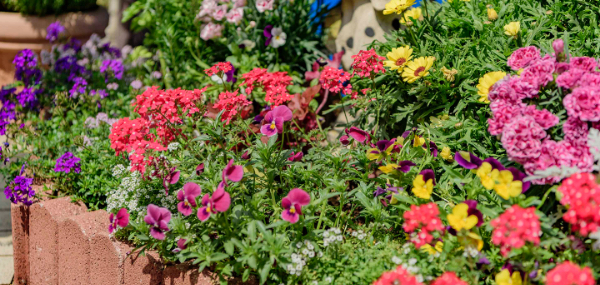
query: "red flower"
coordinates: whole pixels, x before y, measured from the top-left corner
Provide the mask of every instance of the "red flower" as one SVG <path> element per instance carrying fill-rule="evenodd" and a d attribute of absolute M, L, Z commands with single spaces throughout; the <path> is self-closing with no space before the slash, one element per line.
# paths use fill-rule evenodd
<path fill-rule="evenodd" d="M 558 190 L 562 195 L 560 202 L 569 208 L 563 217 L 564 220 L 573 225 L 573 230 L 578 231 L 583 236 L 587 236 L 588 234 L 596 231 L 600 225 L 600 186 L 596 183 L 594 175 L 587 173 L 578 173 L 564 180 Z"/>
<path fill-rule="evenodd" d="M 431 285 L 469 285 L 469 284 L 458 277 L 456 275 L 454 272 L 445 272 L 445 273 L 432 282 Z"/>
<path fill-rule="evenodd" d="M 494 229 L 492 236 L 492 243 L 501 247 L 500 252 L 505 257 L 507 256 L 511 249 L 516 248 L 515 249 L 523 247 L 527 241 L 537 245 L 541 242 L 539 238 L 541 231 L 541 227 L 539 219 L 535 212 L 535 207 L 531 207 L 524 209 L 517 205 L 513 205 L 497 218 L 491 221 L 491 225 Z"/>
<path fill-rule="evenodd" d="M 204 72 L 209 76 L 211 76 L 220 72 L 226 73 L 232 70 L 232 64 L 229 62 L 221 62 L 217 63 L 208 69 L 205 69 Z"/>
<path fill-rule="evenodd" d="M 131 168 L 131 171 L 137 171 L 144 173 L 146 165 L 150 164 L 153 160 L 153 156 L 146 157 L 146 151 L 148 150 L 163 151 L 168 149 L 156 141 L 156 136 L 150 132 L 149 122 L 143 118 L 139 118 L 132 120 L 126 117 L 121 119 L 113 124 L 109 138 L 111 141 L 111 146 L 116 152 L 116 156 L 123 152 L 127 153 L 134 152 L 129 156 Z"/>
<path fill-rule="evenodd" d="M 289 94 L 287 87 L 291 85 L 292 79 L 286 72 L 268 72 L 267 69 L 255 68 L 249 72 L 242 75 L 244 82 L 242 82 L 241 86 L 246 86 L 245 92 L 250 95 L 254 88 L 261 87 L 266 94 L 265 100 L 275 106 L 280 105 L 293 99 L 293 95 Z"/>
<path fill-rule="evenodd" d="M 383 65 L 384 57 L 377 55 L 374 49 L 366 50 L 362 50 L 356 55 L 350 56 L 353 58 L 353 62 L 351 66 L 353 69 L 353 74 L 364 78 L 379 73 L 384 73 L 385 69 Z"/>
<path fill-rule="evenodd" d="M 433 237 L 430 232 L 437 231 L 443 231 L 444 227 L 439 217 L 439 209 L 435 203 L 432 202 L 421 206 L 411 205 L 411 210 L 407 211 L 403 214 L 404 220 L 403 229 L 410 234 L 420 228 L 420 232 L 415 239 L 410 239 L 414 244 L 418 248 L 433 241 Z"/>
<path fill-rule="evenodd" d="M 251 104 L 251 102 L 247 100 L 245 95 L 241 94 L 240 93 L 238 97 L 238 90 L 231 92 L 226 91 L 219 94 L 219 98 L 217 102 L 212 107 L 221 111 L 225 110 L 221 116 L 221 121 L 226 121 L 227 125 L 243 107 Z"/>
<path fill-rule="evenodd" d="M 585 267 L 581 268 L 575 264 L 569 261 L 565 261 L 548 272 L 546 279 L 546 285 L 593 285 L 596 283 L 593 277 L 591 269 L 589 267 Z"/>
<path fill-rule="evenodd" d="M 319 81 L 324 88 L 329 90 L 330 92 L 337 93 L 341 91 L 345 94 L 350 95 L 352 90 L 352 86 L 348 83 L 352 76 L 351 74 L 342 70 L 333 68 L 329 66 L 326 66 L 321 73 Z"/>
<path fill-rule="evenodd" d="M 412 275 L 401 266 L 398 266 L 395 270 L 383 273 L 378 280 L 376 280 L 372 285 L 399 285 L 397 284 L 406 285 L 423 285 L 423 283 L 417 281 L 416 277 Z"/>

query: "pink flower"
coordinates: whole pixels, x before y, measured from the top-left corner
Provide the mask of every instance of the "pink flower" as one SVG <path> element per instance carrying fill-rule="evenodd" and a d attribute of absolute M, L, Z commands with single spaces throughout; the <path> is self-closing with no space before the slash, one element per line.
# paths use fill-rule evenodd
<path fill-rule="evenodd" d="M 572 68 L 576 68 L 581 69 L 587 71 L 593 71 L 596 69 L 597 63 L 595 59 L 594 58 L 586 57 L 571 57 L 570 61 L 571 67 Z"/>
<path fill-rule="evenodd" d="M 311 199 L 309 194 L 303 190 L 299 188 L 294 188 L 289 192 L 287 196 L 282 199 L 282 206 L 284 210 L 281 215 L 282 219 L 283 219 L 291 223 L 295 223 L 299 220 L 299 216 L 302 214 L 301 210 L 302 206 L 305 206 L 309 204 Z"/>
<path fill-rule="evenodd" d="M 187 248 L 186 242 L 188 241 L 185 239 L 179 239 L 177 242 L 177 248 L 174 249 L 173 252 L 176 253 L 180 252 L 185 249 Z"/>
<path fill-rule="evenodd" d="M 537 158 L 540 154 L 541 150 L 541 140 L 546 137 L 546 133 L 542 127 L 537 123 L 534 117 L 530 116 L 522 116 L 515 118 L 509 123 L 505 125 L 503 132 L 501 141 L 504 148 L 505 148 L 510 159 L 519 162 Z"/>
<path fill-rule="evenodd" d="M 360 50 L 358 54 L 351 56 L 353 62 L 351 66 L 353 70 L 353 74 L 357 75 L 364 78 L 379 73 L 385 73 L 385 69 L 383 65 L 383 61 L 385 60 L 385 57 L 377 55 L 376 51 L 373 49 L 368 50 Z"/>
<path fill-rule="evenodd" d="M 217 21 L 219 21 L 223 19 L 227 13 L 228 7 L 228 6 L 224 4 L 218 6 L 212 11 L 211 16 Z"/>
<path fill-rule="evenodd" d="M 555 52 L 556 57 L 557 56 L 562 53 L 563 53 L 564 49 L 564 41 L 561 39 L 556 39 L 552 44 L 552 46 Z"/>
<path fill-rule="evenodd" d="M 570 69 L 570 65 L 569 63 L 561 62 L 557 62 L 555 65 L 555 73 L 559 74 L 559 75 L 565 72 Z"/>
<path fill-rule="evenodd" d="M 509 102 L 512 104 L 520 103 L 522 99 L 528 98 L 532 98 L 536 97 L 538 93 L 538 89 L 529 83 L 523 80 L 519 76 L 508 77 L 496 83 L 491 90 L 487 98 L 492 102 L 502 100 Z"/>
<path fill-rule="evenodd" d="M 339 140 L 342 145 L 345 146 L 349 145 L 350 144 L 349 137 L 346 135 L 342 135 L 344 136 L 341 136 Z"/>
<path fill-rule="evenodd" d="M 158 240 L 165 240 L 165 232 L 169 230 L 168 224 L 171 218 L 171 214 L 168 209 L 159 207 L 153 204 L 149 204 L 147 208 L 147 214 L 144 218 L 144 220 L 150 227 L 150 232 L 151 236 Z"/>
<path fill-rule="evenodd" d="M 197 166 L 195 171 L 197 176 L 199 176 L 203 173 L 205 168 L 204 163 L 201 163 Z"/>
<path fill-rule="evenodd" d="M 246 0 L 235 0 L 233 2 L 234 4 L 234 8 L 240 8 L 246 6 L 247 3 Z"/>
<path fill-rule="evenodd" d="M 109 219 L 110 224 L 109 225 L 109 233 L 111 234 L 115 232 L 118 228 L 122 228 L 126 227 L 129 223 L 129 216 L 130 216 L 126 208 L 123 208 L 118 211 L 116 215 L 112 213 L 110 214 Z"/>
<path fill-rule="evenodd" d="M 165 190 L 166 195 L 168 195 L 169 191 L 169 187 L 167 186 L 174 184 L 178 182 L 180 177 L 180 171 L 176 171 L 176 170 L 175 166 L 168 170 L 170 171 L 163 177 L 163 186 Z"/>
<path fill-rule="evenodd" d="M 222 173 L 222 177 L 224 185 L 224 186 L 228 186 L 227 185 L 226 181 L 229 180 L 235 182 L 239 182 L 243 178 L 244 170 L 243 172 L 243 167 L 239 165 L 233 165 L 234 161 L 232 158 L 224 169 Z"/>
<path fill-rule="evenodd" d="M 493 114 L 493 118 L 488 118 L 488 131 L 493 135 L 501 135 L 504 129 L 505 125 L 512 121 L 513 118 L 520 115 L 527 105 L 523 103 L 512 104 L 506 101 L 502 100 L 494 101 L 489 105 Z"/>
<path fill-rule="evenodd" d="M 588 72 L 584 74 L 579 82 L 580 87 L 581 86 L 589 86 L 596 87 L 600 86 L 600 73 L 594 72 Z"/>
<path fill-rule="evenodd" d="M 291 153 L 289 158 L 287 159 L 292 162 L 301 161 L 303 157 L 303 152 L 302 151 L 295 153 L 293 152 Z"/>
<path fill-rule="evenodd" d="M 239 24 L 243 18 L 244 13 L 243 8 L 233 8 L 226 14 L 227 22 L 237 24 Z"/>
<path fill-rule="evenodd" d="M 532 116 L 539 125 L 546 130 L 558 124 L 559 122 L 559 118 L 546 109 L 538 110 L 535 105 L 530 105 L 526 107 L 526 108 L 523 112 L 524 114 L 528 114 Z"/>
<path fill-rule="evenodd" d="M 256 3 L 256 7 L 259 12 L 262 13 L 268 10 L 270 11 L 273 10 L 274 0 L 257 0 Z"/>
<path fill-rule="evenodd" d="M 231 202 L 231 198 L 229 193 L 225 192 L 223 183 L 219 183 L 219 185 L 216 190 L 212 195 L 212 197 L 208 194 L 204 194 L 201 204 L 204 206 L 198 210 L 197 217 L 203 222 L 207 220 L 213 213 L 224 212 L 228 210 L 230 206 Z"/>
<path fill-rule="evenodd" d="M 559 165 L 557 160 L 556 160 L 554 151 L 558 146 L 557 142 L 549 139 L 545 139 L 542 143 L 540 151 L 540 154 L 537 158 L 526 161 L 523 165 L 528 175 L 533 175 L 535 171 L 540 170 L 544 170 L 552 166 Z M 560 181 L 560 178 L 556 177 L 550 177 L 542 179 L 534 180 L 533 179 L 532 183 L 540 185 L 547 184 L 551 184 Z"/>
<path fill-rule="evenodd" d="M 293 116 L 292 112 L 286 105 L 281 105 L 276 107 L 271 111 L 266 114 L 264 120 L 267 124 L 263 125 L 261 128 L 261 133 L 266 136 L 270 137 L 278 133 L 282 133 L 283 127 L 284 122 L 291 120 Z"/>
<path fill-rule="evenodd" d="M 596 122 L 600 121 L 600 87 L 579 87 L 575 89 L 568 95 L 564 98 L 563 103 L 568 115 L 579 119 L 583 121 L 587 121 Z"/>
<path fill-rule="evenodd" d="M 185 216 L 188 216 L 192 214 L 194 208 L 197 206 L 196 201 L 196 197 L 201 194 L 201 190 L 200 186 L 192 182 L 187 182 L 184 186 L 177 194 L 177 198 L 180 202 L 177 206 L 180 213 L 181 213 Z"/>
<path fill-rule="evenodd" d="M 526 68 L 520 75 L 522 79 L 526 82 L 531 84 L 536 89 L 541 87 L 554 80 L 553 74 L 555 69 L 554 63 L 555 63 L 553 58 L 551 59 L 541 60 L 536 62 L 530 66 Z"/>
<path fill-rule="evenodd" d="M 574 68 L 573 69 L 569 69 L 566 71 L 560 74 L 556 79 L 556 84 L 560 87 L 568 89 L 571 89 L 577 86 L 582 76 L 587 73 L 583 70 Z"/>
<path fill-rule="evenodd" d="M 530 46 L 528 47 L 520 48 L 514 51 L 508 59 L 507 64 L 514 70 L 518 70 L 524 68 L 528 66 L 532 63 L 540 59 L 540 51 L 534 46 Z"/>
<path fill-rule="evenodd" d="M 539 237 L 541 232 L 541 225 L 538 217 L 535 212 L 535 207 L 523 208 L 517 205 L 514 205 L 508 209 L 497 218 L 491 221 L 490 224 L 494 229 L 492 236 L 492 243 L 501 247 L 500 252 L 506 258 L 511 250 L 520 248 L 524 246 L 526 242 L 530 242 L 535 245 L 539 245 L 540 241 Z"/>
<path fill-rule="evenodd" d="M 346 129 L 345 131 L 349 136 L 353 138 L 357 141 L 364 144 L 367 139 L 370 139 L 370 135 L 365 131 L 353 126 L 349 129 Z"/>
<path fill-rule="evenodd" d="M 219 24 L 216 24 L 211 22 L 204 25 L 204 26 L 201 31 L 200 36 L 202 39 L 206 41 L 214 38 L 219 37 L 222 35 L 223 26 Z"/>
<path fill-rule="evenodd" d="M 199 19 L 204 18 L 211 15 L 213 12 L 217 7 L 217 1 L 213 0 L 204 0 L 201 5 L 200 10 L 196 17 L 197 18 Z"/>
<path fill-rule="evenodd" d="M 588 134 L 588 124 L 574 117 L 570 117 L 564 122 L 563 127 L 564 139 L 574 145 L 587 146 Z"/>

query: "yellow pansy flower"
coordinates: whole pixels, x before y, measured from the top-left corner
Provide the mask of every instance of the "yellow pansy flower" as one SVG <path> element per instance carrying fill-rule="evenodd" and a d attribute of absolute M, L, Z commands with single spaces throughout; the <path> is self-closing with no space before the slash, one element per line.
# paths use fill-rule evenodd
<path fill-rule="evenodd" d="M 405 12 L 400 20 L 400 23 L 405 24 L 408 26 L 412 25 L 413 23 L 412 19 L 420 21 L 423 19 L 422 12 L 421 8 L 414 8 Z"/>
<path fill-rule="evenodd" d="M 499 273 L 495 276 L 495 281 L 497 285 L 522 285 L 522 279 L 519 272 L 517 271 L 513 272 L 512 277 L 508 269 L 504 269 Z"/>
<path fill-rule="evenodd" d="M 430 254 L 431 255 L 433 255 L 437 253 L 442 252 L 443 248 L 443 243 L 439 241 L 437 243 L 436 241 L 435 247 L 430 246 L 432 245 L 427 244 L 423 245 L 420 249 Z"/>
<path fill-rule="evenodd" d="M 520 195 L 522 191 L 522 181 L 514 180 L 513 174 L 508 170 L 502 170 L 496 178 L 497 182 L 496 180 L 493 190 L 500 196 L 507 201 L 511 197 L 516 197 Z"/>
<path fill-rule="evenodd" d="M 413 83 L 417 80 L 426 76 L 430 73 L 427 71 L 431 68 L 435 60 L 435 57 L 430 56 L 428 57 L 420 57 L 414 60 L 407 63 L 402 73 L 402 77 L 405 81 L 409 83 Z"/>
<path fill-rule="evenodd" d="M 499 171 L 496 169 L 492 169 L 492 165 L 491 164 L 487 162 L 483 162 L 481 166 L 476 170 L 476 174 L 480 179 L 483 186 L 488 190 L 492 190 L 496 184 L 496 180 L 497 180 L 499 175 Z"/>
<path fill-rule="evenodd" d="M 452 161 L 453 160 L 452 153 L 449 147 L 448 146 L 444 146 L 446 147 L 443 147 L 441 153 L 440 151 L 440 155 L 444 160 L 448 161 Z"/>
<path fill-rule="evenodd" d="M 379 159 L 383 157 L 383 153 L 376 148 L 370 148 L 367 152 L 366 157 L 370 160 L 375 160 Z"/>
<path fill-rule="evenodd" d="M 490 103 L 488 97 L 491 87 L 498 81 L 505 77 L 507 73 L 500 71 L 491 72 L 487 73 L 479 79 L 479 83 L 476 87 L 478 90 L 478 94 L 480 97 L 478 100 L 485 103 Z"/>
<path fill-rule="evenodd" d="M 423 137 L 416 135 L 415 136 L 413 142 L 413 146 L 416 147 L 422 146 L 425 142 L 425 139 Z"/>
<path fill-rule="evenodd" d="M 384 166 L 380 166 L 378 169 L 387 174 L 391 173 L 395 173 L 399 167 L 397 164 L 388 164 Z"/>
<path fill-rule="evenodd" d="M 471 232 L 467 232 L 466 235 L 459 235 L 458 240 L 461 245 L 463 245 L 463 247 L 467 247 L 471 246 L 477 248 L 478 251 L 481 251 L 483 247 L 484 243 L 482 239 L 478 234 Z"/>
<path fill-rule="evenodd" d="M 415 196 L 424 199 L 430 199 L 432 191 L 433 191 L 433 180 L 431 179 L 426 180 L 428 181 L 424 181 L 424 176 L 420 174 L 416 176 L 416 177 L 413 181 L 413 186 L 412 191 Z"/>
<path fill-rule="evenodd" d="M 383 13 L 385 15 L 394 14 L 392 13 L 400 14 L 410 7 L 415 4 L 415 0 L 392 0 L 386 4 Z"/>
<path fill-rule="evenodd" d="M 407 46 L 397 48 L 393 48 L 391 52 L 389 52 L 386 56 L 388 60 L 384 61 L 384 65 L 392 70 L 396 70 L 401 73 L 405 65 L 409 62 L 412 56 L 413 49 Z"/>
<path fill-rule="evenodd" d="M 514 38 L 517 38 L 519 34 L 520 30 L 520 22 L 516 21 L 518 22 L 512 22 L 504 26 L 504 31 L 507 36 L 510 36 Z"/>
<path fill-rule="evenodd" d="M 473 215 L 468 215 L 468 209 L 469 209 L 468 205 L 464 203 L 460 203 L 453 208 L 452 213 L 447 216 L 448 221 L 450 226 L 457 231 L 461 231 L 463 229 L 469 230 L 477 224 L 478 220 L 477 216 Z"/>

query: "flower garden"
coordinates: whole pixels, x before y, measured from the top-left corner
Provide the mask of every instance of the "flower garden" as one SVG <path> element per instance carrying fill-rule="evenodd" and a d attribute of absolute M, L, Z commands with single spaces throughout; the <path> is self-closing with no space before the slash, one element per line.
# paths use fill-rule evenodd
<path fill-rule="evenodd" d="M 6 199 L 24 207 L 63 197 L 107 213 L 106 232 L 112 240 L 130 245 L 136 254 L 156 254 L 165 266 L 185 263 L 214 273 L 223 285 L 232 277 L 263 284 L 535 285 L 592 285 L 600 283 L 600 172 L 600 27 L 597 1 L 472 0 L 416 3 L 412 0 L 390 0 L 378 14 L 397 17 L 397 26 L 350 57 L 350 64 L 342 63 L 347 49 L 331 50 L 325 44 L 340 28 L 326 23 L 334 7 L 316 0 L 138 0 L 123 12 L 123 19 L 145 34 L 143 45 L 118 48 L 94 35 L 84 42 L 71 37 L 59 21 L 47 27 L 46 36 L 52 48 L 38 53 L 25 48 L 14 57 L 15 81 L 0 88 L 0 132 L 5 138 L 1 150 Z"/>

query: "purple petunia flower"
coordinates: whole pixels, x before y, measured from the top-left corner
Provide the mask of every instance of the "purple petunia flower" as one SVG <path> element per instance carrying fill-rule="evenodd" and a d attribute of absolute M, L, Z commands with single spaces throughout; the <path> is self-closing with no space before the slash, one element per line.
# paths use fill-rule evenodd
<path fill-rule="evenodd" d="M 12 87 L 14 88 L 6 88 L 0 89 L 0 102 L 3 104 L 7 104 L 5 103 L 9 101 L 9 98 L 13 96 L 15 91 L 16 91 L 16 88 Z"/>
<path fill-rule="evenodd" d="M 13 182 L 6 186 L 4 193 L 7 199 L 8 199 L 15 204 L 22 203 L 27 206 L 30 206 L 33 202 L 33 197 L 35 196 L 35 192 L 32 188 L 31 185 L 33 181 L 33 178 L 29 178 L 22 176 L 26 165 L 24 163 L 21 168 L 20 175 L 16 176 Z"/>
<path fill-rule="evenodd" d="M 25 108 L 29 107 L 30 108 L 34 107 L 37 103 L 38 102 L 36 94 L 40 93 L 40 89 L 39 89 L 32 87 L 25 87 L 23 90 L 16 95 L 17 100 L 22 107 Z"/>
<path fill-rule="evenodd" d="M 78 60 L 76 56 L 70 55 L 59 58 L 56 62 L 54 66 L 54 71 L 60 74 L 68 74 L 69 80 L 73 80 L 73 78 L 77 77 L 85 72 L 85 68 L 78 64 Z"/>
<path fill-rule="evenodd" d="M 58 21 L 55 22 L 50 24 L 47 28 L 47 32 L 46 39 L 53 43 L 56 41 L 61 33 L 65 32 L 65 27 L 61 25 L 62 24 Z"/>
<path fill-rule="evenodd" d="M 54 170 L 56 172 L 61 172 L 68 173 L 72 170 L 76 173 L 80 173 L 81 171 L 81 167 L 80 163 L 81 159 L 75 156 L 70 152 L 65 152 L 61 157 L 57 159 Z"/>
<path fill-rule="evenodd" d="M 266 114 L 264 119 L 266 123 L 260 129 L 262 134 L 270 137 L 278 133 L 282 133 L 283 127 L 284 122 L 291 120 L 293 116 L 291 111 L 286 105 L 281 105 L 276 107 L 271 111 Z"/>
<path fill-rule="evenodd" d="M 13 119 L 14 121 L 16 117 L 15 108 L 15 103 L 14 103 L 10 101 L 5 101 L 7 102 L 4 102 L 2 107 L 0 110 L 0 135 L 5 135 L 6 133 L 6 126 L 10 124 Z"/>
<path fill-rule="evenodd" d="M 15 56 L 13 63 L 15 66 L 15 79 L 22 81 L 27 85 L 34 85 L 39 83 L 41 79 L 41 71 L 38 67 L 38 60 L 36 54 L 32 50 L 28 49 L 24 49 Z"/>
<path fill-rule="evenodd" d="M 88 84 L 86 80 L 84 78 L 80 77 L 75 77 L 73 81 L 74 83 L 70 91 L 69 90 L 70 95 L 70 98 L 74 98 L 81 94 L 83 94 L 86 92 L 86 88 Z"/>
<path fill-rule="evenodd" d="M 149 204 L 147 208 L 147 214 L 144 218 L 144 220 L 150 227 L 150 235 L 158 240 L 165 240 L 165 232 L 169 231 L 168 223 L 171 219 L 171 214 L 168 209 L 159 207 L 153 204 Z"/>

